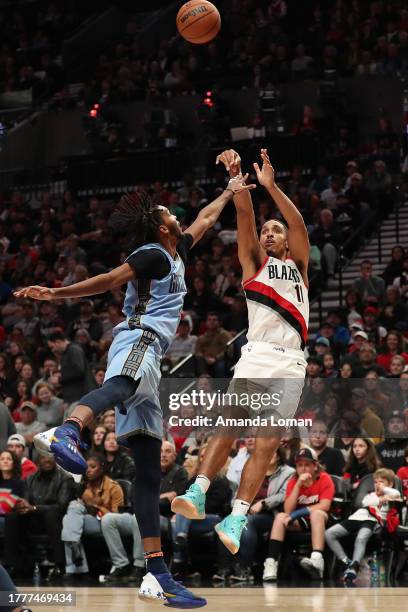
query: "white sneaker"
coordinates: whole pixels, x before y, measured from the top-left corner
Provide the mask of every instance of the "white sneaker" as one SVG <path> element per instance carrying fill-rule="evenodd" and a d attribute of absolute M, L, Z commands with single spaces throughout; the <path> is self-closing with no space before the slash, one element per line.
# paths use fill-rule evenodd
<path fill-rule="evenodd" d="M 310 558 L 306 557 L 301 559 L 300 564 L 303 569 L 310 575 L 314 577 L 318 576 L 321 580 L 323 578 L 324 570 L 324 561 L 323 556 L 319 553 L 312 553 Z"/>
<path fill-rule="evenodd" d="M 36 434 L 33 439 L 33 442 L 36 449 L 41 455 L 53 456 L 53 453 L 51 451 L 51 444 L 54 434 L 56 427 L 50 429 L 40 433 Z"/>
<path fill-rule="evenodd" d="M 138 594 L 139 599 L 144 600 L 150 603 L 158 602 L 159 603 L 166 603 L 167 599 L 161 586 L 157 580 L 154 575 L 149 572 L 144 577 L 141 585 L 139 589 Z"/>
<path fill-rule="evenodd" d="M 266 558 L 264 564 L 263 581 L 273 581 L 277 580 L 278 564 L 278 563 L 275 559 L 271 558 Z"/>

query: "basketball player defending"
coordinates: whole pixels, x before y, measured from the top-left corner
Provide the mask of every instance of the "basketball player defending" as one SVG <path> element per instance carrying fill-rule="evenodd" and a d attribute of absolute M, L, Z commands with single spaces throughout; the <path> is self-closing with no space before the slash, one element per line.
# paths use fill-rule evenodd
<path fill-rule="evenodd" d="M 275 183 L 275 174 L 266 149 L 261 149 L 262 169 L 255 162 L 254 166 L 259 183 L 265 187 L 277 206 L 288 226 L 277 220 L 264 222 L 258 239 L 252 201 L 247 191 L 233 197 L 237 212 L 238 254 L 243 272 L 243 286 L 246 294 L 249 320 L 248 343 L 242 349 L 242 356 L 236 365 L 231 387 L 233 391 L 241 386 L 252 391 L 282 391 L 281 402 L 276 411 L 279 417 L 292 418 L 297 408 L 304 383 L 306 368 L 303 350 L 306 342 L 309 310 L 307 273 L 309 250 L 308 234 L 302 217 L 297 208 Z M 215 529 L 222 542 L 234 554 L 239 550 L 241 533 L 247 522 L 246 514 L 261 484 L 273 455 L 279 444 L 280 432 L 275 428 L 262 432 L 256 439 L 255 449 L 244 466 L 239 487 L 232 511 Z M 201 519 L 205 517 L 205 495 L 211 482 L 226 462 L 235 436 L 224 432 L 210 439 L 198 476 L 185 495 L 177 497 L 172 501 L 172 510 L 189 518 Z M 232 175 L 241 175 L 240 158 L 234 150 L 228 150 L 218 157 Z"/>
<path fill-rule="evenodd" d="M 225 206 L 235 193 L 256 186 L 244 186 L 245 177 L 238 176 L 229 181 L 227 188 L 216 200 L 200 211 L 196 220 L 183 235 L 178 220 L 163 206 L 154 204 L 148 194 L 134 194 L 122 197 L 110 220 L 111 229 L 124 235 L 127 240 L 130 254 L 123 264 L 109 272 L 63 288 L 52 289 L 40 286 L 27 287 L 16 292 L 14 296 L 42 300 L 84 297 L 103 293 L 127 284 L 123 313 L 127 318 L 113 329 L 114 339 L 108 354 L 108 365 L 103 386 L 85 395 L 62 426 L 44 432 L 34 438 L 35 447 L 41 452 L 53 454 L 58 464 L 69 472 L 84 473 L 88 465 L 80 452 L 82 428 L 87 425 L 99 414 L 111 406 L 116 406 L 116 430 L 118 439 L 126 439 L 136 465 L 134 508 L 144 547 L 147 572 L 139 591 L 139 598 L 159 601 L 170 607 L 200 607 L 206 604 L 206 599 L 197 597 L 173 579 L 164 562 L 160 538 L 159 494 L 161 478 L 160 458 L 163 433 L 162 413 L 159 401 L 160 363 L 177 329 L 186 289 L 184 277 L 184 269 L 187 252 L 216 221 Z"/>

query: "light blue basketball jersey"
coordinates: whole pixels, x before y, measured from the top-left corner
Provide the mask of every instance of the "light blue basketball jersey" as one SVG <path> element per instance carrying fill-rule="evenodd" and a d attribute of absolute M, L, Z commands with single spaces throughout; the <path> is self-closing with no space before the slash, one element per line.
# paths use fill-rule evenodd
<path fill-rule="evenodd" d="M 163 354 L 165 353 L 177 331 L 184 299 L 187 290 L 184 277 L 185 267 L 179 253 L 174 259 L 159 243 L 151 243 L 135 249 L 128 258 L 143 250 L 158 249 L 164 253 L 168 260 L 171 268 L 169 274 L 161 280 L 154 280 L 136 279 L 128 282 L 124 303 L 123 312 L 127 320 L 114 328 L 113 335 L 125 328 L 152 330 L 158 335 Z"/>

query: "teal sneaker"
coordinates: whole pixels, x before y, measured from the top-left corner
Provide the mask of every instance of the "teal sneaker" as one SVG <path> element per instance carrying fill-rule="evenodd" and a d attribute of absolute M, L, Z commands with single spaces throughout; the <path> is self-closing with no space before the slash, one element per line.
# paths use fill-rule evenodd
<path fill-rule="evenodd" d="M 222 521 L 215 526 L 215 531 L 217 532 L 218 536 L 222 542 L 232 554 L 236 554 L 238 552 L 240 545 L 240 540 L 243 530 L 246 526 L 248 520 L 246 516 L 240 515 L 238 516 L 230 514 Z"/>
<path fill-rule="evenodd" d="M 202 492 L 200 487 L 195 483 L 193 483 L 184 495 L 178 496 L 173 499 L 171 506 L 172 512 L 179 514 L 189 519 L 205 519 L 205 503 L 206 495 Z"/>

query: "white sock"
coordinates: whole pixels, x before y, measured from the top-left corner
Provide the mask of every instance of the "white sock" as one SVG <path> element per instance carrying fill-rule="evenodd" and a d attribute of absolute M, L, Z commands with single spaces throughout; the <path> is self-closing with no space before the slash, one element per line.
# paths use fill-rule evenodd
<path fill-rule="evenodd" d="M 200 487 L 201 491 L 205 494 L 210 486 L 211 482 L 205 475 L 200 475 L 200 474 L 196 477 L 195 484 L 196 484 Z"/>
<path fill-rule="evenodd" d="M 236 499 L 233 504 L 232 513 L 233 516 L 244 516 L 247 514 L 250 507 L 250 504 L 244 500 Z"/>
<path fill-rule="evenodd" d="M 311 559 L 318 559 L 322 558 L 322 553 L 319 551 L 313 551 L 311 554 Z"/>

